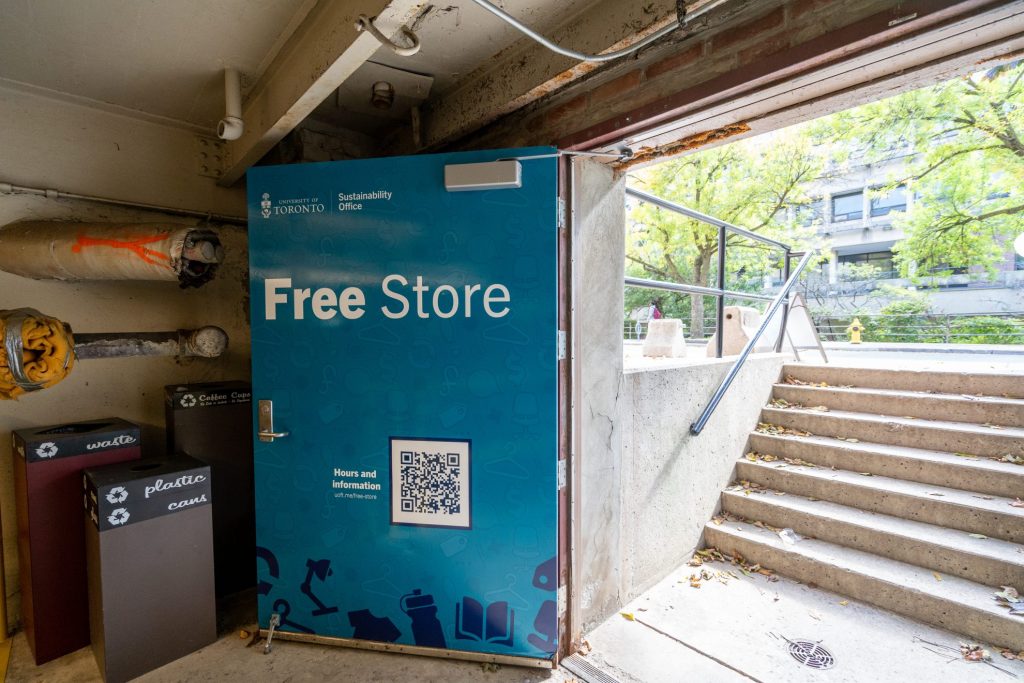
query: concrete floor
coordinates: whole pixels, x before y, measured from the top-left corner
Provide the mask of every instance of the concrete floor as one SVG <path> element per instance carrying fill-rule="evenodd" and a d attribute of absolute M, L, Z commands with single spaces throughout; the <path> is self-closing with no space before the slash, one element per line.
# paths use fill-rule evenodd
<path fill-rule="evenodd" d="M 634 621 L 617 614 L 585 637 L 590 647 L 586 660 L 623 683 L 734 683 L 748 681 L 799 683 L 861 683 L 865 681 L 970 681 L 974 683 L 1002 682 L 1024 678 L 1024 662 L 1004 659 L 996 648 L 988 647 L 994 666 L 966 661 L 918 639 L 955 649 L 967 639 L 783 577 L 774 582 L 761 575 L 746 576 L 733 565 L 708 562 L 702 567 L 710 572 L 731 571 L 737 578 L 702 580 L 700 588 L 692 588 L 688 577 L 698 569 L 683 566 L 621 611 L 634 615 Z M 480 664 L 278 641 L 270 655 L 263 655 L 260 647 L 249 648 L 234 629 L 212 645 L 137 679 L 145 683 L 176 683 L 180 681 L 321 681 L 475 683 L 567 683 L 579 680 L 567 672 L 503 666 L 493 669 Z M 23 633 L 15 636 L 7 682 L 90 683 L 101 681 L 91 651 L 87 648 L 40 667 L 34 667 Z M 787 638 L 817 641 L 831 652 L 836 662 L 830 670 L 818 671 L 801 666 L 788 653 Z"/>
<path fill-rule="evenodd" d="M 261 646 L 246 647 L 248 640 L 240 638 L 237 630 L 223 636 L 215 643 L 136 679 L 140 683 L 170 683 L 206 681 L 274 681 L 279 683 L 320 682 L 358 682 L 491 683 L 565 683 L 574 679 L 560 671 L 548 671 L 501 665 L 494 670 L 478 663 L 462 662 L 408 655 L 374 652 L 275 640 L 273 651 L 268 655 L 263 655 Z M 86 648 L 38 667 L 34 666 L 24 633 L 15 636 L 6 680 L 10 683 L 103 683 L 90 648 Z"/>
<path fill-rule="evenodd" d="M 928 650 L 944 650 L 914 639 L 918 638 L 956 649 L 968 639 L 852 600 L 781 577 L 772 583 L 762 575 L 746 576 L 735 567 L 721 563 L 706 563 L 702 568 L 714 572 L 728 570 L 738 576 L 723 584 L 717 580 L 702 581 L 700 588 L 690 587 L 689 575 L 701 570 L 683 566 L 621 611 L 634 615 L 634 622 L 616 614 L 587 637 L 593 649 L 589 660 L 625 683 L 677 683 L 681 681 L 731 682 L 735 681 L 861 683 L 868 681 L 944 681 L 1005 682 L 1024 677 L 1024 662 L 1006 660 L 995 648 L 988 647 L 997 670 L 985 663 L 967 662 L 955 653 L 937 654 Z M 785 638 L 818 641 L 836 658 L 833 668 L 819 671 L 802 666 L 789 655 Z"/>

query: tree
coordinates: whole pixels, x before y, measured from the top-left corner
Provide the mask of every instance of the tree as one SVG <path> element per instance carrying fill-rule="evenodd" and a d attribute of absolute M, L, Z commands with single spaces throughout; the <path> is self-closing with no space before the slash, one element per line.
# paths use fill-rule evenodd
<path fill-rule="evenodd" d="M 681 157 L 640 171 L 632 177 L 632 184 L 640 189 L 752 231 L 774 236 L 785 232 L 788 242 L 803 234 L 808 238 L 813 232 L 797 225 L 786 208 L 808 200 L 802 186 L 820 176 L 824 161 L 799 129 L 787 132 L 733 143 Z M 627 235 L 627 273 L 669 282 L 712 285 L 717 269 L 718 229 L 714 226 L 648 204 L 632 202 Z M 730 233 L 727 239 L 727 272 L 733 281 L 740 272 L 750 276 L 778 267 L 780 252 Z M 704 296 L 690 295 L 690 336 L 704 337 Z"/>
<path fill-rule="evenodd" d="M 1020 191 L 1024 173 L 1024 64 L 1020 61 L 883 100 L 822 119 L 816 125 L 817 132 L 840 143 L 851 140 L 862 149 L 866 163 L 890 158 L 900 151 L 915 153 L 906 169 L 892 177 L 887 190 L 905 184 L 916 198 L 909 212 L 895 218 L 893 223 L 904 230 L 907 237 L 894 248 L 895 260 L 905 276 L 924 274 L 981 265 L 990 271 L 1004 257 L 1008 241 L 1024 231 L 1024 197 Z"/>

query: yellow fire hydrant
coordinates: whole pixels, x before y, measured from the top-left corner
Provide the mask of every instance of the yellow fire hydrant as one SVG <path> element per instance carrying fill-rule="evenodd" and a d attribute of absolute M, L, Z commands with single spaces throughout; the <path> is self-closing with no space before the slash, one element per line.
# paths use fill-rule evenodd
<path fill-rule="evenodd" d="M 850 335 L 850 342 L 853 344 L 861 344 L 861 333 L 865 329 L 862 323 L 855 317 L 851 324 L 847 329 Z"/>

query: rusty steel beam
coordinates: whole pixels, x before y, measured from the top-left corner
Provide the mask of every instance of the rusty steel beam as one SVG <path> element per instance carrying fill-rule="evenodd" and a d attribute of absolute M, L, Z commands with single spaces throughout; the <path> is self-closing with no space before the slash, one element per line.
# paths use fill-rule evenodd
<path fill-rule="evenodd" d="M 889 8 L 717 76 L 622 112 L 559 138 L 558 146 L 568 149 L 603 149 L 630 140 L 652 137 L 685 117 L 718 105 L 725 107 L 752 93 L 757 93 L 838 62 L 855 58 L 984 12 L 1014 5 L 996 0 L 909 0 L 901 2 L 893 2 Z M 834 85 L 837 90 L 854 85 L 850 82 Z M 681 135 L 700 133 L 686 130 Z M 719 127 L 713 124 L 707 130 Z"/>

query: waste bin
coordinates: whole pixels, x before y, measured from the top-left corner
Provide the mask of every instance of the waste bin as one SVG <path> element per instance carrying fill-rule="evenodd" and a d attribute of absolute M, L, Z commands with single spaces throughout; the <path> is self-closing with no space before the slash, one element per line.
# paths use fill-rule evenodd
<path fill-rule="evenodd" d="M 140 433 L 137 425 L 119 418 L 96 420 L 21 430 L 13 432 L 15 498 L 17 515 L 22 623 L 36 663 L 41 664 L 86 646 L 89 642 L 89 630 L 85 551 L 82 527 L 84 516 L 80 489 L 81 471 L 85 468 L 138 459 L 140 455 Z"/>
<path fill-rule="evenodd" d="M 213 552 L 211 475 L 209 466 L 189 456 L 152 459 L 86 470 L 83 477 L 88 511 L 85 528 L 92 647 L 104 679 L 109 683 L 129 680 L 213 642 L 216 637 Z"/>
<path fill-rule="evenodd" d="M 165 410 L 169 453 L 184 453 L 197 458 L 211 466 L 214 498 L 221 502 L 213 510 L 216 594 L 221 597 L 255 586 L 254 469 L 253 465 L 251 391 L 250 384 L 240 381 L 165 386 Z"/>

